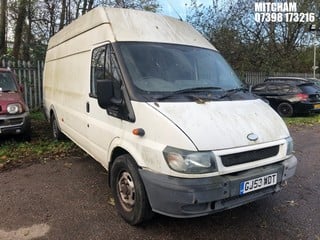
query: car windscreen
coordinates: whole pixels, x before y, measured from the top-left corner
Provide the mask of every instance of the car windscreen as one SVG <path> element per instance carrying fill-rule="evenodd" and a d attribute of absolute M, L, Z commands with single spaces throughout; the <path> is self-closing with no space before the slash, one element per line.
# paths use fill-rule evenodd
<path fill-rule="evenodd" d="M 17 87 L 11 73 L 9 72 L 0 72 L 0 92 L 15 92 L 17 91 Z"/>
<path fill-rule="evenodd" d="M 241 88 L 241 82 L 228 64 L 218 52 L 213 50 L 189 46 L 173 44 L 128 42 L 119 43 L 121 53 L 132 82 L 136 89 L 144 96 L 165 96 L 172 93 L 195 89 L 197 90 L 204 89 L 212 91 L 212 94 L 219 91 L 227 91 L 233 89 Z"/>

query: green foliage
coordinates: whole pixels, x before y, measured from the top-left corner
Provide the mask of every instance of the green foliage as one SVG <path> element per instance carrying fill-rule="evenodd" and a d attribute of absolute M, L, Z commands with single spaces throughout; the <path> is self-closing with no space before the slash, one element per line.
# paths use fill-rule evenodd
<path fill-rule="evenodd" d="M 313 37 L 309 30 L 310 23 L 302 22 L 256 22 L 254 17 L 255 15 L 254 3 L 259 1 L 251 0 L 213 1 L 213 6 L 205 6 L 198 4 L 198 0 L 191 0 L 191 6 L 188 12 L 187 20 L 197 29 L 210 39 L 211 43 L 217 48 L 232 66 L 236 71 L 276 72 L 300 72 L 311 73 L 313 64 Z M 308 13 L 318 13 L 320 9 L 320 0 L 314 0 L 312 1 L 296 1 L 299 12 Z M 319 27 L 319 19 L 316 17 L 316 23 Z M 316 64 L 319 66 L 319 56 Z"/>
<path fill-rule="evenodd" d="M 302 117 L 298 117 L 284 118 L 285 121 L 288 126 L 307 126 L 320 125 L 320 114 L 316 114 L 316 115 Z"/>
<path fill-rule="evenodd" d="M 33 112 L 31 115 L 32 119 L 32 123 L 33 133 L 32 140 L 28 142 L 23 141 L 18 138 L 13 138 L 9 137 L 0 140 L 0 147 L 0 164 L 9 164 L 13 165 L 28 162 L 42 162 L 46 161 L 50 159 L 59 159 L 64 158 L 71 155 L 78 154 L 84 154 L 74 143 L 68 140 L 62 141 L 56 141 L 51 138 L 51 133 L 49 123 L 46 121 L 42 112 Z"/>
<path fill-rule="evenodd" d="M 22 161 L 28 158 L 34 158 L 31 160 L 45 160 L 52 157 L 57 158 L 63 157 L 67 155 L 69 151 L 73 151 L 75 147 L 72 142 L 60 142 L 48 140 L 43 140 L 28 142 L 18 142 L 11 140 L 12 141 L 7 141 L 1 146 L 0 153 L 0 163 L 11 161 Z"/>

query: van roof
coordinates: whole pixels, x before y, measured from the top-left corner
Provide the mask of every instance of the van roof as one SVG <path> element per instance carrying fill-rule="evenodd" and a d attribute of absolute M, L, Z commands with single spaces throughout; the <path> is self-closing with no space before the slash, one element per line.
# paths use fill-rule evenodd
<path fill-rule="evenodd" d="M 187 23 L 168 16 L 161 15 L 150 12 L 130 9 L 97 7 L 80 17 L 64 28 L 50 39 L 48 46 L 48 50 L 89 30 L 104 24 L 109 25 L 111 30 L 112 30 L 114 39 L 107 39 L 112 42 L 117 41 L 130 41 L 153 42 L 172 43 L 189 45 L 213 49 L 215 49 L 203 36 Z"/>

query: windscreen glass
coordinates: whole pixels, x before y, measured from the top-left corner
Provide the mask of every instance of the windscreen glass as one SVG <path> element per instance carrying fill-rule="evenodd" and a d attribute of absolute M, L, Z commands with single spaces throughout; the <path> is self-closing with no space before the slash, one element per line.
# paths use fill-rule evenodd
<path fill-rule="evenodd" d="M 189 46 L 172 44 L 124 42 L 119 44 L 121 53 L 132 82 L 136 89 L 145 96 L 153 96 L 158 97 L 165 96 L 171 93 L 179 93 L 184 91 L 195 90 L 193 94 L 202 90 L 210 91 L 212 95 L 233 89 L 241 88 L 241 82 L 222 56 L 217 52 L 213 50 Z"/>
<path fill-rule="evenodd" d="M 13 92 L 17 91 L 17 87 L 11 74 L 12 73 L 6 72 L 0 72 L 0 91 L 3 92 Z"/>

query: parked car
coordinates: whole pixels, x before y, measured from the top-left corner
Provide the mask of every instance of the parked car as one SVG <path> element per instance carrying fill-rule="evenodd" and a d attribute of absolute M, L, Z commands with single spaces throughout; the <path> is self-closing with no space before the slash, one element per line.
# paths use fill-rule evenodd
<path fill-rule="evenodd" d="M 287 81 L 300 82 L 306 82 L 310 81 L 306 78 L 296 77 L 268 77 L 263 81 L 265 82 L 269 82 L 273 81 L 271 82 L 278 81 L 285 81 L 289 82 Z"/>
<path fill-rule="evenodd" d="M 27 139 L 30 139 L 31 132 L 30 115 L 28 107 L 24 100 L 22 95 L 23 91 L 22 87 L 18 84 L 15 76 L 13 72 L 9 69 L 0 68 L 0 136 L 5 135 L 21 135 Z"/>
<path fill-rule="evenodd" d="M 311 81 L 320 88 L 320 79 L 314 78 L 307 78 L 307 80 Z"/>
<path fill-rule="evenodd" d="M 278 112 L 280 116 L 286 117 L 290 117 L 296 114 L 308 114 L 313 113 L 320 112 L 320 89 L 312 82 L 305 80 L 297 80 L 299 79 L 284 81 L 284 79 L 279 81 L 274 79 L 268 79 L 263 83 L 256 85 L 252 88 L 252 92 L 268 100 L 271 106 Z"/>
<path fill-rule="evenodd" d="M 314 83 L 320 90 L 320 80 L 315 78 L 310 78 L 292 77 L 269 77 L 265 79 L 264 82 L 287 82 L 304 83 Z"/>

